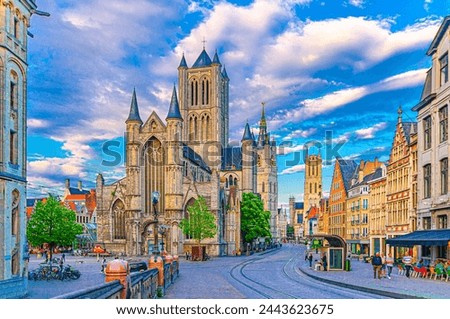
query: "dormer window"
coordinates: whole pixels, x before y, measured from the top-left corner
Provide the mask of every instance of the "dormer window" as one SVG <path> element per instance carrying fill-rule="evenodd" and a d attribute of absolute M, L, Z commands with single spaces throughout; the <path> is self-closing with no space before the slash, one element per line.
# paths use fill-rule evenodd
<path fill-rule="evenodd" d="M 440 82 L 441 86 L 448 82 L 448 53 L 447 53 L 439 59 L 440 67 Z"/>

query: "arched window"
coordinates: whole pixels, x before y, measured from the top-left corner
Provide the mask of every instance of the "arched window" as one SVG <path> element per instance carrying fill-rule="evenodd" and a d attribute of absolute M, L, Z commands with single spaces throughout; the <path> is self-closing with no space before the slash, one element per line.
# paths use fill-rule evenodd
<path fill-rule="evenodd" d="M 160 192 L 160 198 L 156 207 L 157 211 L 162 212 L 164 207 L 164 179 L 165 181 L 164 166 L 165 162 L 164 149 L 162 143 L 157 138 L 153 137 L 146 142 L 144 149 L 145 169 L 145 177 L 144 181 L 146 205 L 146 212 L 153 212 L 152 193 L 156 191 Z"/>
<path fill-rule="evenodd" d="M 15 236 L 19 235 L 20 223 L 19 205 L 20 201 L 20 194 L 19 192 L 16 188 L 12 193 L 12 201 L 11 222 L 11 233 L 14 237 Z"/>
<path fill-rule="evenodd" d="M 191 102 L 191 106 L 195 106 L 198 105 L 198 81 L 195 79 L 194 78 L 191 82 L 190 87 L 190 93 L 191 97 L 190 102 Z"/>
<path fill-rule="evenodd" d="M 125 208 L 123 202 L 120 200 L 116 200 L 116 201 L 113 206 L 112 210 L 113 220 L 113 238 L 116 239 L 125 239 L 126 237 L 126 228 L 125 219 L 126 221 Z"/>
<path fill-rule="evenodd" d="M 229 185 L 231 186 L 235 185 L 233 183 L 233 177 L 230 175 L 228 179 L 229 179 Z"/>
<path fill-rule="evenodd" d="M 234 184 L 237 188 L 238 182 L 237 178 L 234 178 Z"/>
<path fill-rule="evenodd" d="M 209 103 L 209 80 L 205 78 L 203 78 L 201 84 L 201 104 L 204 105 L 208 105 Z"/>

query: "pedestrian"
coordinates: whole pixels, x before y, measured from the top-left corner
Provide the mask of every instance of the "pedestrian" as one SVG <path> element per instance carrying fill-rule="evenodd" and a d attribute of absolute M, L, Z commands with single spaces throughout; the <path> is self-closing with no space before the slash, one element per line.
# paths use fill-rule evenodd
<path fill-rule="evenodd" d="M 65 253 L 63 253 L 61 257 L 62 261 L 65 262 Z"/>
<path fill-rule="evenodd" d="M 309 266 L 311 269 L 312 267 L 313 255 L 311 251 L 308 256 Z"/>
<path fill-rule="evenodd" d="M 378 279 L 381 279 L 381 272 L 382 260 L 378 251 L 375 256 L 372 259 L 372 263 L 374 274 L 374 279 L 376 279 L 378 273 Z"/>
<path fill-rule="evenodd" d="M 394 264 L 394 259 L 390 253 L 389 252 L 385 260 L 386 264 L 387 272 L 387 278 L 390 279 L 391 279 L 391 274 Z"/>
<path fill-rule="evenodd" d="M 403 257 L 402 260 L 402 262 L 405 266 L 406 274 L 405 274 L 408 279 L 409 277 L 411 272 L 412 258 L 409 254 L 408 250 Z"/>
<path fill-rule="evenodd" d="M 386 278 L 386 262 L 384 254 L 381 251 L 380 256 L 382 260 L 381 273 L 382 278 Z"/>
<path fill-rule="evenodd" d="M 412 266 L 412 258 L 413 257 L 409 256 L 409 252 L 407 251 L 403 257 L 402 259 L 402 263 L 404 264 L 406 270 L 406 274 L 405 274 L 407 278 L 410 278 L 410 274 Z"/>
<path fill-rule="evenodd" d="M 327 258 L 326 253 L 323 253 L 322 260 L 322 264 L 324 269 L 322 270 L 327 271 Z"/>
<path fill-rule="evenodd" d="M 104 257 L 102 262 L 101 271 L 103 273 L 104 273 L 106 269 L 107 261 L 105 257 Z"/>
<path fill-rule="evenodd" d="M 308 252 L 309 251 L 305 250 L 305 261 L 309 260 L 308 259 Z"/>

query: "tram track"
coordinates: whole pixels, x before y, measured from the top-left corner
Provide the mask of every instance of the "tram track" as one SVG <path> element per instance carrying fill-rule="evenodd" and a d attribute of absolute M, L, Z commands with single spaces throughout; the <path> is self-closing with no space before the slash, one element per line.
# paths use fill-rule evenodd
<path fill-rule="evenodd" d="M 297 297 L 293 295 L 274 288 L 260 282 L 251 278 L 244 273 L 244 269 L 250 265 L 254 263 L 263 259 L 263 257 L 257 257 L 250 260 L 245 261 L 234 266 L 230 271 L 230 275 L 235 281 L 253 291 L 267 299 L 283 299 L 281 298 L 275 298 L 274 296 L 262 291 L 261 289 L 258 289 L 254 286 L 256 285 L 272 292 L 289 297 L 290 298 L 297 299 Z M 246 279 L 248 281 L 254 284 L 253 286 L 242 280 L 235 275 L 234 271 L 238 269 L 239 275 Z M 274 254 L 280 252 L 277 250 L 271 253 Z"/>
<path fill-rule="evenodd" d="M 293 247 L 290 247 L 286 253 L 291 256 L 281 267 L 281 273 L 287 280 L 282 289 L 278 289 L 272 285 L 269 285 L 249 276 L 249 275 L 244 271 L 265 258 L 261 255 L 235 265 L 229 272 L 234 281 L 266 299 L 310 299 L 312 295 L 323 295 L 323 291 L 326 290 L 327 298 L 343 298 L 347 299 L 352 298 L 368 298 L 372 299 L 381 298 L 396 298 L 389 295 L 372 291 L 364 291 L 341 286 L 333 285 L 333 283 L 323 282 L 306 275 L 297 269 L 295 261 L 299 260 L 300 254 L 292 251 Z M 281 252 L 281 250 L 277 250 L 266 254 L 274 255 Z M 288 290 L 295 290 L 302 289 L 298 292 L 293 292 Z"/>

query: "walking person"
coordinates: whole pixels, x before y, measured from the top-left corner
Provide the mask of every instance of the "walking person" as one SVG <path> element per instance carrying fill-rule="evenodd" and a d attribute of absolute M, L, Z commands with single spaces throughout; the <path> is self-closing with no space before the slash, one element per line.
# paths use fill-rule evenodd
<path fill-rule="evenodd" d="M 325 272 L 326 270 L 327 272 L 327 258 L 326 253 L 323 253 L 322 260 L 322 264 Z"/>
<path fill-rule="evenodd" d="M 376 279 L 378 274 L 378 279 L 381 279 L 381 272 L 382 260 L 378 251 L 375 256 L 372 259 L 372 263 L 374 274 L 374 279 Z"/>
<path fill-rule="evenodd" d="M 312 267 L 313 255 L 311 251 L 308 256 L 309 266 L 311 269 Z"/>
<path fill-rule="evenodd" d="M 405 274 L 407 278 L 410 278 L 410 274 L 412 266 L 412 261 L 413 259 L 410 255 L 409 257 L 409 252 L 406 252 L 402 259 L 402 263 L 404 264 L 406 270 L 406 274 Z"/>
<path fill-rule="evenodd" d="M 107 262 L 106 258 L 103 258 L 101 269 L 101 272 L 104 273 L 106 268 Z"/>
<path fill-rule="evenodd" d="M 381 272 L 381 276 L 382 278 L 386 278 L 386 260 L 384 255 L 381 251 L 380 256 L 382 260 Z"/>
<path fill-rule="evenodd" d="M 389 252 L 385 260 L 386 264 L 387 272 L 387 278 L 390 279 L 391 279 L 391 274 L 394 264 L 394 259 L 390 253 Z"/>

